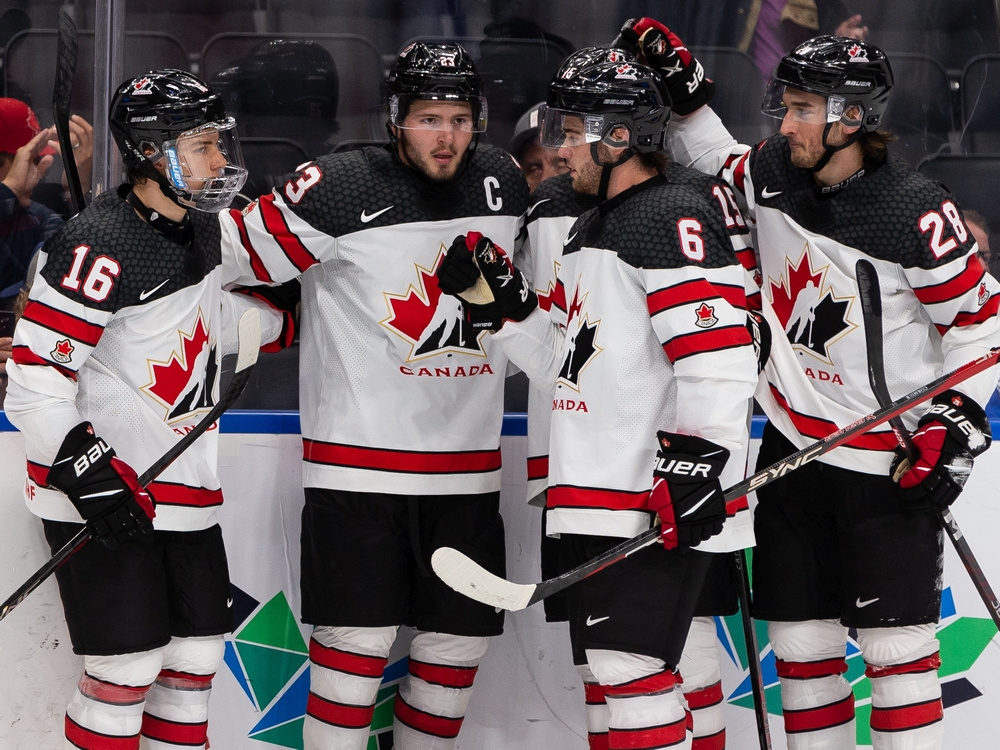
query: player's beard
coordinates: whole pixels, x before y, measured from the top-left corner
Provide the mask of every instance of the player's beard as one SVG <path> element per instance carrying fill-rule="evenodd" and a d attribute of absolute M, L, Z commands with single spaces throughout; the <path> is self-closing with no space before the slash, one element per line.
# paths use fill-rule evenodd
<path fill-rule="evenodd" d="M 795 145 L 790 144 L 791 155 L 790 156 L 793 166 L 803 169 L 811 169 L 817 165 L 827 149 L 821 143 L 805 144 L 800 141 L 796 141 Z"/>
<path fill-rule="evenodd" d="M 403 160 L 406 164 L 418 172 L 427 180 L 432 183 L 445 183 L 455 178 L 467 155 L 468 147 L 462 152 L 456 151 L 454 144 L 435 146 L 429 153 L 422 153 L 416 145 L 411 143 L 405 136 L 405 130 L 401 130 L 399 137 Z M 447 165 L 441 165 L 434 161 L 433 154 L 446 151 L 451 153 L 455 156 Z"/>
<path fill-rule="evenodd" d="M 602 167 L 594 162 L 588 155 L 587 159 L 577 166 L 571 165 L 571 169 L 575 170 L 571 176 L 572 187 L 575 192 L 587 195 L 597 195 L 599 189 L 602 171 Z"/>

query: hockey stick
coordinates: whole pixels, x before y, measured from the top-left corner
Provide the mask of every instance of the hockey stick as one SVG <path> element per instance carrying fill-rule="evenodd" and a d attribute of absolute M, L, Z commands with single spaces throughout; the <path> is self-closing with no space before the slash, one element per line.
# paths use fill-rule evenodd
<path fill-rule="evenodd" d="M 764 683 L 760 661 L 760 650 L 751 613 L 751 593 L 748 560 L 745 549 L 734 551 L 739 577 L 739 601 L 742 623 L 744 631 L 752 695 L 757 726 L 759 743 L 761 750 L 771 750 L 771 745 Z"/>
<path fill-rule="evenodd" d="M 78 47 L 77 28 L 72 18 L 63 7 L 59 14 L 59 21 L 55 80 L 53 90 L 53 117 L 56 128 L 70 196 L 74 213 L 79 213 L 85 206 L 85 201 L 70 135 L 70 97 L 77 60 Z"/>
<path fill-rule="evenodd" d="M 877 271 L 870 261 L 861 258 L 855 265 L 862 305 L 868 361 L 869 382 L 878 403 L 883 406 L 891 401 L 884 370 L 881 297 Z M 980 597 L 986 606 L 996 626 L 1000 631 L 1000 603 L 949 508 L 941 512 L 942 524 Z M 916 452 L 910 435 L 899 417 L 888 420 L 899 446 L 912 466 Z"/>
<path fill-rule="evenodd" d="M 623 559 L 639 549 L 655 542 L 660 537 L 660 527 L 656 526 L 628 540 L 574 569 L 554 578 L 534 584 L 517 584 L 494 575 L 459 551 L 448 547 L 437 548 L 432 556 L 432 567 L 437 575 L 453 589 L 473 599 L 498 608 L 513 611 L 521 610 Z M 725 498 L 728 503 L 759 488 L 812 461 L 877 426 L 997 363 L 1000 358 L 999 346 L 889 404 L 776 463 L 757 472 L 725 491 Z"/>
<path fill-rule="evenodd" d="M 248 382 L 260 350 L 260 319 L 257 309 L 249 309 L 241 316 L 238 329 L 239 347 L 235 372 L 226 391 L 212 409 L 187 433 L 137 479 L 140 485 L 145 486 L 159 475 L 199 437 L 209 429 L 238 398 Z M 86 525 L 16 590 L 0 607 L 0 621 L 5 617 L 91 538 L 91 529 Z"/>

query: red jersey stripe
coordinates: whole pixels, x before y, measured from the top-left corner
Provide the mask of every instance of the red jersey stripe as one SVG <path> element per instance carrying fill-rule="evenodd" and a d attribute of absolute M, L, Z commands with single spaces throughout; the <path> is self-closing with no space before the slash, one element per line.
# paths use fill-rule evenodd
<path fill-rule="evenodd" d="M 726 181 L 731 183 L 739 192 L 745 193 L 745 170 L 750 151 L 740 154 L 735 154 L 730 156 L 726 161 L 722 170 L 732 168 L 732 179 Z M 720 171 L 720 177 L 726 179 Z"/>
<path fill-rule="evenodd" d="M 664 350 L 671 362 L 675 362 L 686 357 L 751 344 L 750 334 L 745 326 L 729 326 L 676 336 L 663 345 Z"/>
<path fill-rule="evenodd" d="M 46 466 L 31 461 L 27 461 L 27 474 L 30 480 L 37 485 L 44 487 L 48 487 L 47 476 L 50 470 L 50 466 Z"/>
<path fill-rule="evenodd" d="M 302 273 L 318 261 L 311 255 L 303 243 L 290 229 L 282 213 L 274 204 L 272 195 L 266 195 L 260 198 L 258 205 L 264 225 L 291 263 Z"/>
<path fill-rule="evenodd" d="M 269 283 L 273 281 L 265 266 L 261 260 L 258 253 L 249 238 L 245 222 L 245 218 L 241 211 L 237 209 L 229 209 L 230 215 L 237 227 L 240 237 L 241 245 L 247 253 L 250 259 L 251 264 L 251 268 L 256 278 L 262 281 Z"/>
<path fill-rule="evenodd" d="M 788 404 L 785 398 L 772 383 L 770 390 L 778 406 L 788 414 L 798 432 L 804 436 L 815 440 L 819 440 L 826 437 L 839 429 L 833 422 L 795 412 Z M 876 433 L 868 432 L 853 439 L 845 444 L 853 448 L 864 450 L 883 451 L 894 451 L 897 445 L 895 438 L 891 432 L 882 432 Z"/>
<path fill-rule="evenodd" d="M 397 694 L 394 705 L 394 715 L 402 723 L 422 733 L 442 738 L 454 738 L 458 736 L 464 717 L 454 718 L 436 716 L 417 709 L 408 704 Z"/>
<path fill-rule="evenodd" d="M 381 678 L 388 660 L 387 658 L 353 653 L 326 646 L 311 638 L 309 646 L 309 657 L 312 662 L 324 668 L 362 677 L 373 678 Z"/>
<path fill-rule="evenodd" d="M 943 720 L 943 705 L 941 699 L 935 699 L 926 702 L 891 708 L 886 708 L 873 706 L 871 714 L 871 729 L 875 731 L 893 732 L 911 730 L 938 722 Z"/>
<path fill-rule="evenodd" d="M 175 483 L 159 482 L 154 481 L 147 485 L 147 489 L 152 495 L 156 503 L 162 505 L 205 508 L 220 506 L 223 502 L 223 495 L 221 489 L 215 489 L 197 488 Z"/>
<path fill-rule="evenodd" d="M 951 327 L 964 327 L 985 322 L 996 315 L 1000 304 L 1000 295 L 992 295 L 977 313 L 961 312 L 955 317 Z"/>
<path fill-rule="evenodd" d="M 745 270 L 753 272 L 757 269 L 757 262 L 755 254 L 752 248 L 747 248 L 736 251 L 737 258 L 741 265 Z"/>
<path fill-rule="evenodd" d="M 819 707 L 799 710 L 785 710 L 783 714 L 786 734 L 815 731 L 842 725 L 851 721 L 855 714 L 853 693 L 834 703 Z"/>
<path fill-rule="evenodd" d="M 848 667 L 844 658 L 833 658 L 811 662 L 795 662 L 776 659 L 776 671 L 779 677 L 793 679 L 807 679 L 832 676 L 845 673 Z"/>
<path fill-rule="evenodd" d="M 613 510 L 647 510 L 649 491 L 631 492 L 559 485 L 549 488 L 546 503 L 548 508 L 565 507 L 592 508 L 601 508 Z"/>
<path fill-rule="evenodd" d="M 726 731 L 723 729 L 715 734 L 701 737 L 694 737 L 692 743 L 691 750 L 726 750 Z"/>
<path fill-rule="evenodd" d="M 25 309 L 22 317 L 61 335 L 66 336 L 90 347 L 96 346 L 104 330 L 103 326 L 97 325 L 37 301 L 32 301 Z"/>
<path fill-rule="evenodd" d="M 972 253 L 968 257 L 964 270 L 956 276 L 943 283 L 913 289 L 914 293 L 920 302 L 924 305 L 944 302 L 959 298 L 965 295 L 979 284 L 985 275 L 986 271 L 977 253 Z"/>
<path fill-rule="evenodd" d="M 139 733 L 127 736 L 102 734 L 86 728 L 78 724 L 67 715 L 65 719 L 65 738 L 79 749 L 86 750 L 132 750 L 138 746 Z"/>
<path fill-rule="evenodd" d="M 351 729 L 362 729 L 370 726 L 374 712 L 375 706 L 356 706 L 338 703 L 328 700 L 310 692 L 307 701 L 306 714 L 329 725 Z"/>
<path fill-rule="evenodd" d="M 691 711 L 706 707 L 720 704 L 723 700 L 723 694 L 721 680 L 701 690 L 683 693 Z"/>
<path fill-rule="evenodd" d="M 662 692 L 673 688 L 678 682 L 677 676 L 671 671 L 665 670 L 657 673 L 621 684 L 610 686 L 606 686 L 605 691 L 608 696 L 617 697 L 624 697 L 638 695 L 645 695 Z"/>
<path fill-rule="evenodd" d="M 434 474 L 480 473 L 500 470 L 502 461 L 500 449 L 480 451 L 448 452 L 437 453 L 383 449 L 327 443 L 303 438 L 304 460 L 314 463 L 401 473 Z"/>
<path fill-rule="evenodd" d="M 561 280 L 557 279 L 556 284 L 551 299 L 551 306 L 559 309 L 564 312 L 566 312 L 567 308 L 565 287 Z"/>
<path fill-rule="evenodd" d="M 527 460 L 527 476 L 529 480 L 535 480 L 542 479 L 548 476 L 549 466 L 549 456 L 539 456 L 537 457 L 529 457 Z"/>
<path fill-rule="evenodd" d="M 585 696 L 585 703 L 589 705 L 604 705 L 606 702 L 606 691 L 604 686 L 599 683 L 584 682 Z"/>
<path fill-rule="evenodd" d="M 686 717 L 675 722 L 660 726 L 638 729 L 627 729 L 615 727 L 609 727 L 609 746 L 616 748 L 632 750 L 641 750 L 672 747 L 684 743 L 686 738 Z"/>
<path fill-rule="evenodd" d="M 175 746 L 203 746 L 207 738 L 207 722 L 193 723 L 184 723 L 162 719 L 144 712 L 142 723 L 142 735 L 152 740 Z"/>
<path fill-rule="evenodd" d="M 459 689 L 471 687 L 477 674 L 478 667 L 463 667 L 436 665 L 423 662 L 409 658 L 409 670 L 410 674 L 426 682 L 446 687 Z"/>
<path fill-rule="evenodd" d="M 876 678 L 902 674 L 919 674 L 938 670 L 941 665 L 941 659 L 938 651 L 932 655 L 903 664 L 880 666 L 866 664 L 866 676 L 870 678 Z"/>
<path fill-rule="evenodd" d="M 704 279 L 690 281 L 655 291 L 647 295 L 647 307 L 651 316 L 663 311 L 685 305 L 715 300 L 721 297 L 732 306 L 744 310 L 746 306 L 746 297 L 743 287 L 719 284 L 713 284 Z"/>
<path fill-rule="evenodd" d="M 19 345 L 12 348 L 12 358 L 14 362 L 20 365 L 39 365 L 52 367 L 66 377 L 74 381 L 78 378 L 76 372 L 68 369 L 48 360 L 38 355 L 27 346 Z"/>
<path fill-rule="evenodd" d="M 728 517 L 735 516 L 739 511 L 748 510 L 749 506 L 747 496 L 745 495 L 726 503 L 726 512 Z"/>

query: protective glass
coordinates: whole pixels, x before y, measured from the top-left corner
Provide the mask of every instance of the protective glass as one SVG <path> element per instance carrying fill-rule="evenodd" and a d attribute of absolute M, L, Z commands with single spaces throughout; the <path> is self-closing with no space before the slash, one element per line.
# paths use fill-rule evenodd
<path fill-rule="evenodd" d="M 179 193 L 191 195 L 190 204 L 198 210 L 216 212 L 228 206 L 248 178 L 245 168 L 233 117 L 207 124 L 183 133 L 174 140 L 163 141 L 162 151 L 166 161 L 166 172 L 168 181 Z M 186 196 L 181 195 L 182 203 Z"/>
<path fill-rule="evenodd" d="M 389 100 L 389 118 L 392 125 L 402 129 L 482 133 L 486 131 L 487 121 L 487 103 L 485 97 L 472 97 L 442 94 L 443 95 L 424 95 L 417 97 L 402 97 L 398 95 L 392 95 Z M 472 112 L 467 115 L 454 115 L 447 117 L 442 113 L 435 113 L 431 110 L 414 117 L 410 110 L 413 102 L 430 100 L 451 103 L 470 103 Z"/>
<path fill-rule="evenodd" d="M 788 115 L 793 121 L 808 124 L 823 124 L 841 121 L 848 125 L 858 123 L 844 118 L 845 104 L 845 99 L 838 95 L 831 95 L 826 98 L 825 103 L 821 100 L 814 102 L 807 103 L 796 102 L 791 108 L 786 104 L 785 97 L 786 85 L 771 78 L 765 91 L 761 107 L 762 114 L 782 120 Z"/>
<path fill-rule="evenodd" d="M 603 141 L 609 146 L 615 148 L 624 148 L 628 146 L 628 141 L 616 140 L 610 136 L 617 128 L 610 127 L 605 115 L 583 113 L 549 107 L 545 108 L 540 129 L 540 140 L 543 147 L 554 148 L 566 147 L 571 148 L 586 144 Z M 605 129 L 611 131 L 605 135 Z"/>

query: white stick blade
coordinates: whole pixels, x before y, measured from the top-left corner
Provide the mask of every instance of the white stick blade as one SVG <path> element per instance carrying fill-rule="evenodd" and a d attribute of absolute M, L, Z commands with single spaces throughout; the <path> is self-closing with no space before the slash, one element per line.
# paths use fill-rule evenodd
<path fill-rule="evenodd" d="M 527 606 L 536 588 L 536 584 L 519 584 L 508 581 L 493 574 L 461 552 L 449 547 L 440 547 L 432 554 L 431 563 L 433 570 L 443 582 L 456 591 L 472 599 L 497 608 L 512 611 L 522 610 Z"/>
<path fill-rule="evenodd" d="M 258 310 L 250 308 L 241 315 L 238 325 L 239 350 L 235 371 L 239 372 L 253 366 L 257 361 L 260 349 L 261 335 L 260 316 Z"/>

